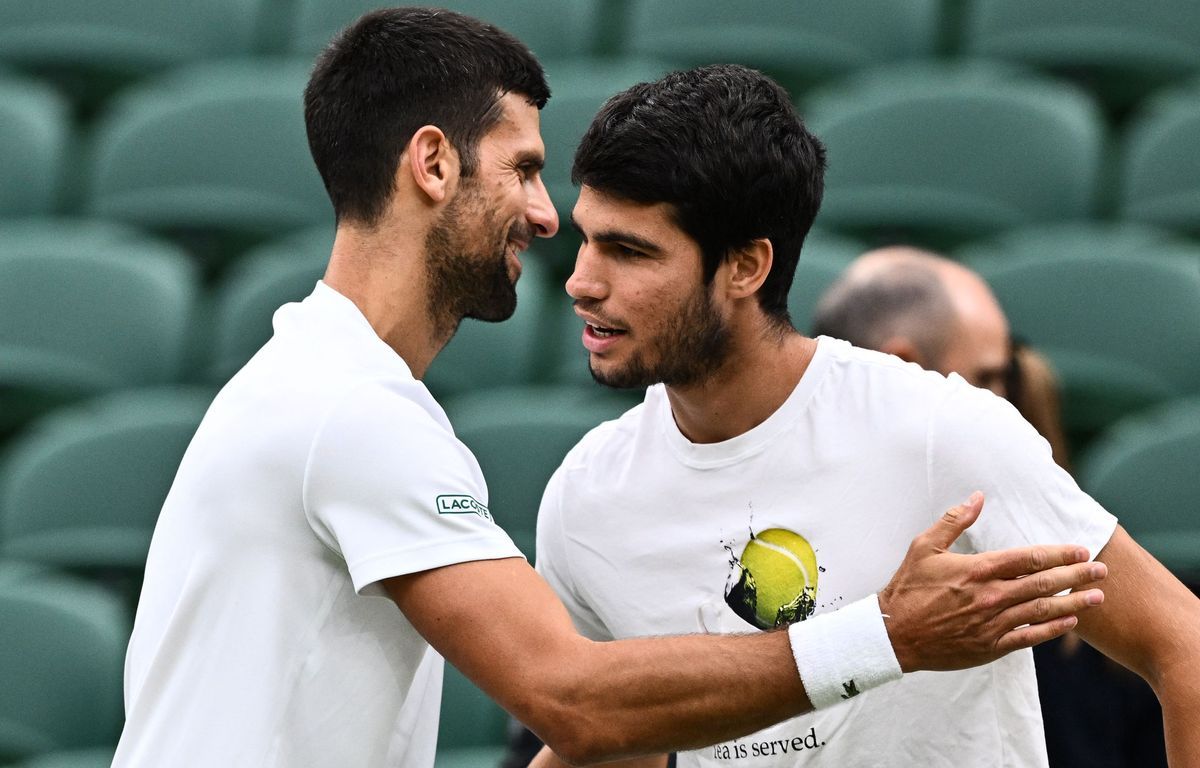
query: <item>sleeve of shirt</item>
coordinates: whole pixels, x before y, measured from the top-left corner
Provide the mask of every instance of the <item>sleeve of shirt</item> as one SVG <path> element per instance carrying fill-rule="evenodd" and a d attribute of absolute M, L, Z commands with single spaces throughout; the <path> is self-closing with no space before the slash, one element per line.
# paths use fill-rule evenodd
<path fill-rule="evenodd" d="M 1050 446 L 1009 402 L 961 382 L 952 389 L 932 415 L 927 442 L 927 468 L 932 502 L 938 512 L 963 502 L 974 490 L 982 490 L 986 498 L 981 515 L 955 548 L 978 552 L 1038 544 L 1074 544 L 1086 547 L 1094 559 L 1113 534 L 1118 520 L 1078 487 L 1073 478 L 1053 461 Z"/>
<path fill-rule="evenodd" d="M 331 409 L 315 437 L 306 469 L 304 496 L 306 515 L 322 543 L 344 558 L 356 590 L 361 593 L 384 578 L 422 571 L 459 562 L 523 556 L 507 535 L 492 519 L 487 508 L 487 489 L 472 453 L 424 408 L 387 383 L 375 382 L 352 391 Z"/>
<path fill-rule="evenodd" d="M 611 633 L 578 592 L 571 573 L 567 539 L 564 533 L 564 498 L 568 474 L 561 465 L 552 476 L 544 492 L 538 515 L 536 537 L 536 570 L 546 580 L 562 601 L 579 633 L 593 641 L 606 641 L 614 639 Z"/>

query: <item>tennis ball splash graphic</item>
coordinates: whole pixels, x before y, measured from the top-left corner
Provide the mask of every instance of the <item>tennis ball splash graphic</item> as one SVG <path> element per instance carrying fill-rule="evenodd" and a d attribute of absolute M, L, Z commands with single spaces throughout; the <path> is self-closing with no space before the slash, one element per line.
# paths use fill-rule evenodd
<path fill-rule="evenodd" d="M 731 570 L 727 584 L 725 598 L 727 605 L 741 618 L 759 629 L 768 630 L 808 618 L 815 611 L 818 571 L 816 556 L 810 544 L 801 536 L 787 529 L 771 528 L 751 537 L 740 557 L 731 556 Z"/>

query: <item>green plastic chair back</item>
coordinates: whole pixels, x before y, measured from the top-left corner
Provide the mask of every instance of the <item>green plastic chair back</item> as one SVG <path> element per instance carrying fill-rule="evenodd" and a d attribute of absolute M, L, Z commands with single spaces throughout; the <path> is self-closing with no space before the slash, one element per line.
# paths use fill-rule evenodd
<path fill-rule="evenodd" d="M 1190 0 L 1150 0 L 1133 4 L 1119 0 L 1058 0 L 1049 3 L 1036 0 L 974 0 L 966 5 L 963 54 L 1030 64 L 1078 80 L 1110 105 L 1121 109 L 1141 100 L 1146 93 L 1173 79 L 1200 72 L 1200 5 Z"/>
<path fill-rule="evenodd" d="M 60 575 L 45 575 L 15 583 L 0 577 L 0 710 L 0 759 L 17 759 L 55 750 L 116 744 L 122 721 L 122 669 L 129 628 L 128 617 L 119 600 L 100 587 Z"/>
<path fill-rule="evenodd" d="M 597 41 L 597 26 L 600 22 L 601 0 L 522 0 L 518 3 L 501 0 L 448 0 L 434 5 L 462 13 L 495 25 L 518 38 L 541 58 L 585 56 L 595 52 Z M 288 47 L 293 53 L 314 54 L 320 50 L 340 31 L 366 12 L 384 6 L 370 0 L 298 0 L 294 13 L 295 21 Z"/>
<path fill-rule="evenodd" d="M 88 67 L 143 75 L 148 69 L 173 65 L 202 58 L 248 53 L 253 50 L 257 23 L 263 8 L 263 0 L 206 0 L 197 3 L 186 0 L 156 0 L 147 3 L 128 0 L 40 0 L 33 2 L 0 0 L 0 60 L 27 66 L 47 66 L 72 69 Z"/>
<path fill-rule="evenodd" d="M 671 0 L 631 0 L 628 45 L 634 54 L 665 59 L 680 67 L 733 62 L 752 66 L 775 76 L 785 86 L 795 88 L 866 66 L 934 55 L 941 5 L 935 0 L 842 0 L 833 3 L 820 0 L 772 0 L 746 5 L 718 0 L 675 2 Z"/>
<path fill-rule="evenodd" d="M 119 222 L 101 219 L 50 216 L 30 216 L 0 220 L 0 255 L 6 256 L 15 255 L 31 257 L 39 257 L 44 254 L 50 257 L 64 252 L 75 253 L 86 253 L 98 248 L 102 249 L 131 243 L 135 246 L 148 241 L 155 242 L 153 237 L 135 227 Z"/>
<path fill-rule="evenodd" d="M 237 372 L 272 336 L 272 318 L 275 311 L 284 304 L 301 300 L 311 293 L 325 271 L 335 234 L 330 226 L 320 226 L 287 236 L 252 251 L 233 264 L 217 287 L 215 294 L 213 356 L 209 369 L 212 380 L 223 382 Z"/>
<path fill-rule="evenodd" d="M 1025 256 L 973 263 L 993 288 L 1010 321 L 1014 333 L 1048 356 L 1063 381 L 1063 417 L 1068 431 L 1086 437 L 1125 415 L 1161 401 L 1200 389 L 1200 249 L 1193 248 L 1193 256 L 1187 259 L 1177 248 L 1173 254 L 1113 255 L 1104 253 Z"/>
<path fill-rule="evenodd" d="M 1200 154 L 1195 150 L 1200 143 L 1200 82 L 1190 88 L 1167 93 L 1152 101 L 1132 126 L 1125 140 L 1124 180 L 1121 189 L 1120 214 L 1122 218 L 1200 233 Z"/>
<path fill-rule="evenodd" d="M 788 308 L 794 326 L 803 333 L 811 332 L 813 316 L 821 297 L 855 258 L 867 250 L 862 244 L 851 239 L 832 234 L 815 228 L 807 237 L 801 253 L 788 297 Z"/>
<path fill-rule="evenodd" d="M 560 232 L 553 240 L 552 246 L 562 253 L 574 254 L 579 242 L 575 234 L 567 225 L 578 194 L 571 183 L 570 172 L 576 148 L 601 107 L 612 96 L 635 84 L 659 78 L 668 71 L 668 66 L 660 61 L 636 59 L 598 62 L 564 61 L 547 63 L 547 78 L 554 94 L 542 111 L 540 126 L 546 152 L 546 164 L 543 175 L 547 188 L 559 214 L 562 225 Z"/>
<path fill-rule="evenodd" d="M 1168 567 L 1180 574 L 1193 578 L 1200 575 L 1200 474 L 1197 470 L 1197 459 L 1200 455 L 1200 400 L 1194 398 L 1176 401 L 1119 423 L 1099 439 L 1079 461 L 1080 485 L 1116 516 L 1135 539 Z"/>
<path fill-rule="evenodd" d="M 525 387 L 489 390 L 457 398 L 447 403 L 446 410 L 458 437 L 475 455 L 488 482 L 489 507 L 495 519 L 513 538 L 531 560 L 534 554 L 530 548 L 536 528 L 537 513 L 546 484 L 569 450 L 594 426 L 620 415 L 629 406 L 626 401 L 596 387 L 564 385 L 556 387 Z"/>
<path fill-rule="evenodd" d="M 183 455 L 212 397 L 208 390 L 129 390 L 52 413 L 10 443 L 0 473 L 0 555 L 87 571 L 115 569 L 141 572 L 157 517 Z"/>
<path fill-rule="evenodd" d="M 502 708 L 494 702 L 451 664 L 446 662 L 443 681 L 442 700 L 437 745 L 438 755 L 444 756 L 457 750 L 487 748 L 502 748 L 504 744 L 507 716 Z M 435 765 L 441 765 L 440 760 L 435 760 Z"/>
<path fill-rule="evenodd" d="M 1064 84 L 981 64 L 943 66 L 931 64 L 869 71 L 811 97 L 805 111 L 811 130 L 826 143 L 828 163 L 825 196 L 819 220 L 823 227 L 885 234 L 896 241 L 935 237 L 940 242 L 968 239 L 1029 222 L 1087 217 L 1094 209 L 1102 140 L 1102 121 L 1092 101 L 1082 92 Z"/>
<path fill-rule="evenodd" d="M 52 235 L 21 250 L 16 243 L 0 247 L 0 426 L 8 428 L 37 414 L 46 406 L 98 391 L 178 380 L 183 363 L 197 291 L 195 268 L 187 256 L 172 245 L 149 241 L 97 241 L 90 249 L 79 232 L 62 237 L 62 248 L 56 248 Z"/>
<path fill-rule="evenodd" d="M 204 63 L 182 68 L 129 91 L 114 102 L 95 130 L 89 208 L 93 214 L 157 228 L 269 235 L 332 220 L 332 208 L 308 150 L 301 96 L 312 64 L 307 61 L 261 59 L 248 61 Z"/>
<path fill-rule="evenodd" d="M 44 754 L 15 764 L 12 768 L 110 768 L 114 759 L 115 747 L 99 747 L 98 748 L 60 751 Z"/>
<path fill-rule="evenodd" d="M 1072 221 L 1031 225 L 1007 230 L 992 238 L 967 244 L 955 252 L 955 257 L 963 262 L 992 261 L 1067 257 L 1086 258 L 1099 254 L 1110 257 L 1140 257 L 1148 253 L 1160 253 L 1165 249 L 1181 243 L 1177 235 L 1159 228 L 1130 222 Z"/>
<path fill-rule="evenodd" d="M 0 216 L 12 216 L 51 213 L 59 202 L 59 185 L 62 179 L 68 145 L 70 117 L 67 102 L 47 85 L 3 75 L 0 79 L 0 172 Z"/>

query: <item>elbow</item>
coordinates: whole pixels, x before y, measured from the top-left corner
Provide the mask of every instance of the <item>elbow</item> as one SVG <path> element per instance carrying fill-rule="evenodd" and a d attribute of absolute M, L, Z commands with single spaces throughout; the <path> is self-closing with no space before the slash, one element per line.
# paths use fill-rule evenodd
<path fill-rule="evenodd" d="M 615 725 L 610 713 L 598 710 L 594 698 L 584 695 L 582 691 L 561 692 L 545 694 L 526 701 L 518 717 L 530 727 L 555 754 L 560 760 L 572 766 L 588 766 L 628 756 L 633 751 L 630 735 Z"/>
<path fill-rule="evenodd" d="M 571 766 L 582 767 L 610 761 L 625 755 L 614 739 L 599 731 L 578 724 L 572 725 L 566 722 L 561 722 L 546 730 L 544 741 L 559 759 Z"/>

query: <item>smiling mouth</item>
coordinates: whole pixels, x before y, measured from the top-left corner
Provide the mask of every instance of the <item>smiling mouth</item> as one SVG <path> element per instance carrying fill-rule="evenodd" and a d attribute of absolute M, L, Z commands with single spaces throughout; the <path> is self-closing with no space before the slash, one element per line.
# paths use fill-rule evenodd
<path fill-rule="evenodd" d="M 618 329 L 608 328 L 590 323 L 586 323 L 587 329 L 590 333 L 598 338 L 608 338 L 627 333 L 626 331 Z"/>

